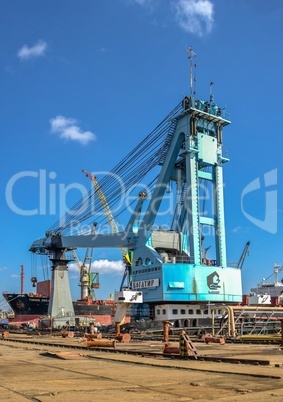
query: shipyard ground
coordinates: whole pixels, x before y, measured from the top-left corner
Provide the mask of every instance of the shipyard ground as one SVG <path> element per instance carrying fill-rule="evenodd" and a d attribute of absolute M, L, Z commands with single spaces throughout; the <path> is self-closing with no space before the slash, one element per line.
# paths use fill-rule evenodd
<path fill-rule="evenodd" d="M 125 401 L 137 402 L 150 401 L 218 401 L 271 401 L 278 402 L 283 400 L 283 351 L 280 345 L 234 344 L 214 344 L 194 343 L 199 356 L 219 358 L 219 362 L 192 359 L 186 360 L 173 359 L 161 356 L 157 357 L 148 356 L 147 352 L 162 352 L 163 343 L 159 341 L 132 341 L 127 344 L 120 343 L 116 345 L 116 353 L 110 350 L 69 349 L 67 345 L 78 346 L 82 344 L 82 339 L 71 339 L 58 337 L 40 338 L 10 334 L 9 339 L 0 341 L 0 390 L 1 400 L 17 402 L 31 401 L 46 402 L 84 401 L 88 402 L 96 400 L 102 402 L 112 400 L 116 402 Z M 144 355 L 117 353 L 127 350 L 131 353 L 144 351 Z M 258 364 L 242 364 L 245 360 L 250 363 L 254 360 Z M 222 362 L 229 357 L 234 363 Z"/>

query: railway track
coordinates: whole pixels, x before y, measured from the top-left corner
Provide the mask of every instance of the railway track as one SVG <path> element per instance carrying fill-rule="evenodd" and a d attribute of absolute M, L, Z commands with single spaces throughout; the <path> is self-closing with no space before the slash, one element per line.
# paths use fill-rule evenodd
<path fill-rule="evenodd" d="M 128 344 L 118 344 L 118 347 L 90 347 L 80 344 L 72 344 L 68 342 L 63 343 L 58 341 L 56 343 L 56 338 L 46 340 L 42 338 L 38 340 L 18 337 L 12 337 L 1 341 L 11 344 L 18 344 L 32 347 L 36 346 L 68 350 L 89 352 L 87 351 L 97 351 L 106 353 L 117 354 L 130 355 L 154 358 L 164 358 L 174 360 L 195 360 L 195 356 L 186 356 L 185 358 L 176 353 L 163 353 L 159 351 L 151 351 L 147 349 L 143 340 L 139 340 L 138 345 L 133 347 Z M 208 356 L 204 354 L 198 354 L 196 360 L 208 362 L 252 365 L 261 366 L 270 366 L 270 360 L 261 358 L 243 358 L 239 356 L 233 357 L 220 355 L 214 356 Z"/>
<path fill-rule="evenodd" d="M 229 344 L 239 344 L 276 345 L 283 345 L 283 339 L 281 333 L 276 334 L 271 334 L 263 335 L 259 334 L 253 335 L 246 335 L 240 336 L 236 338 L 228 337 L 225 338 L 225 342 Z M 163 332 L 159 331 L 155 332 L 138 332 L 138 333 L 129 331 L 132 341 L 151 341 L 162 342 L 164 336 Z M 61 337 L 62 335 L 60 331 L 55 332 L 47 331 L 40 331 L 36 330 L 31 332 L 22 330 L 6 330 L 10 333 L 15 335 L 44 336 L 48 336 Z M 203 343 L 202 335 L 189 335 L 191 340 L 195 343 Z M 177 334 L 169 334 L 168 342 L 179 342 L 179 333 Z M 115 332 L 111 333 L 102 333 L 103 338 L 110 339 L 115 339 Z M 77 332 L 73 333 L 75 337 L 84 337 L 84 332 Z M 0 336 L 4 331 L 0 331 Z"/>

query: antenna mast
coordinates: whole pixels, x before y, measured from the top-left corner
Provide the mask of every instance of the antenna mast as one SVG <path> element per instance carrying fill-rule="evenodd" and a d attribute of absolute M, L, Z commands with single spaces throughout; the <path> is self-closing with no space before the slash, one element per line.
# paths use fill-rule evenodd
<path fill-rule="evenodd" d="M 188 51 L 189 55 L 188 58 L 190 62 L 190 96 L 193 97 L 191 96 L 195 95 L 195 91 L 194 84 L 196 80 L 194 76 L 193 78 L 193 67 L 196 67 L 196 64 L 193 65 L 193 57 L 197 56 L 196 55 L 196 54 L 192 49 L 190 46 L 187 51 Z"/>
<path fill-rule="evenodd" d="M 213 102 L 214 99 L 212 87 L 214 83 L 212 80 L 210 83 L 210 99 L 209 97 L 211 103 L 212 102 Z"/>

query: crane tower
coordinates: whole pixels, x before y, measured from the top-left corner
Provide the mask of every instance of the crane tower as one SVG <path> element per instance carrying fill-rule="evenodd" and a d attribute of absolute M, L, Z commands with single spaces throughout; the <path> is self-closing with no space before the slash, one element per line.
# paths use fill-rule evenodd
<path fill-rule="evenodd" d="M 140 179 L 153 168 L 158 168 L 159 172 L 150 195 L 143 191 L 139 192 L 136 205 L 123 231 L 117 231 L 115 226 L 111 234 L 81 235 L 65 235 L 59 231 L 47 233 L 45 238 L 35 241 L 31 246 L 30 251 L 49 253 L 55 266 L 59 264 L 61 271 L 67 264 L 64 255 L 65 251 L 75 248 L 119 248 L 125 256 L 130 254 L 131 272 L 130 289 L 143 292 L 143 301 L 150 306 L 171 306 L 173 312 L 176 305 L 215 303 L 238 303 L 242 301 L 241 269 L 227 265 L 225 222 L 223 167 L 229 160 L 223 151 L 223 129 L 231 123 L 223 109 L 215 103 L 211 83 L 209 100 L 196 99 L 193 84 L 192 59 L 195 54 L 190 50 L 190 94 L 183 99 L 153 131 L 146 141 L 118 165 L 111 171 L 120 175 L 125 171 L 125 181 L 131 177 L 130 168 L 135 169 L 133 177 Z M 166 195 L 166 189 L 175 188 L 174 209 L 171 226 L 166 228 L 159 224 L 162 217 L 162 204 Z M 109 222 L 115 225 L 108 203 L 111 199 L 98 184 L 94 177 L 90 177 L 100 196 L 101 202 Z M 148 157 L 148 162 L 143 165 L 143 169 L 139 168 L 140 158 Z M 161 134 L 165 140 L 160 143 Z M 153 148 L 147 149 L 145 144 Z M 128 159 L 133 166 L 127 164 Z"/>

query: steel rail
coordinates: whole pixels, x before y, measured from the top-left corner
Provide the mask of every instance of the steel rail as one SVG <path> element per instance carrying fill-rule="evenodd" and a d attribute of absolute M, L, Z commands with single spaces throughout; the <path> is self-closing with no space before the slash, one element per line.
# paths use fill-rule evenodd
<path fill-rule="evenodd" d="M 141 351 L 126 349 L 121 350 L 112 348 L 104 347 L 89 347 L 81 345 L 74 345 L 58 343 L 42 341 L 27 340 L 19 339 L 12 339 L 9 338 L 1 341 L 11 343 L 15 342 L 16 343 L 51 347 L 58 348 L 77 350 L 92 351 L 107 352 L 108 353 L 141 356 L 146 357 L 159 358 L 163 357 L 168 359 L 168 358 L 176 360 L 194 360 L 195 362 L 195 357 L 191 356 L 181 357 L 180 355 L 173 353 L 168 354 L 159 352 Z M 270 365 L 270 360 L 262 359 L 256 359 L 234 358 L 219 356 L 214 356 L 198 355 L 196 360 L 203 361 L 221 363 L 243 364 L 256 365 L 266 366 Z"/>

